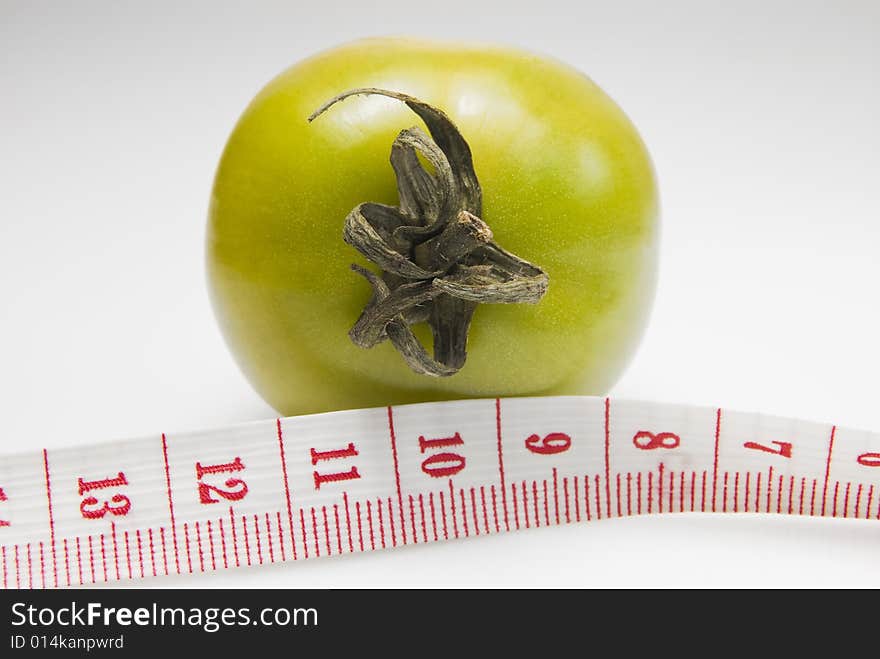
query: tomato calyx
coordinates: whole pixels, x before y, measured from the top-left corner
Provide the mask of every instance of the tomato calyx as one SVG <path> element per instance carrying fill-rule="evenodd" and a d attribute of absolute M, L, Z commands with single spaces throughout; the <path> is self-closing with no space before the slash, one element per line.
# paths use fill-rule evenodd
<path fill-rule="evenodd" d="M 397 179 L 399 207 L 366 202 L 353 209 L 345 219 L 343 239 L 383 271 L 381 276 L 356 264 L 351 268 L 366 279 L 374 293 L 349 334 L 354 344 L 367 349 L 389 339 L 414 372 L 442 378 L 457 373 L 465 364 L 468 332 L 473 315 L 479 303 L 538 303 L 550 283 L 545 271 L 495 244 L 491 229 L 482 219 L 482 194 L 467 143 L 446 113 L 406 94 L 374 88 L 348 90 L 328 101 L 308 118 L 312 121 L 336 103 L 355 95 L 382 95 L 402 101 L 423 120 L 431 135 L 416 127 L 402 130 L 392 144 L 390 160 Z M 418 340 L 410 326 L 423 321 L 431 327 L 433 338 L 433 357 Z M 419 154 L 433 167 L 433 174 L 421 166 Z"/>

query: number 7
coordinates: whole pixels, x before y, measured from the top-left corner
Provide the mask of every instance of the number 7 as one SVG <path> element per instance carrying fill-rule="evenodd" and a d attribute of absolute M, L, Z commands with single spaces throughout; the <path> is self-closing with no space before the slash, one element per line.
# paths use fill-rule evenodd
<path fill-rule="evenodd" d="M 790 458 L 792 457 L 792 443 L 773 441 L 771 443 L 776 445 L 780 448 L 776 449 L 753 442 L 745 442 L 743 446 L 746 448 L 779 455 L 783 457 Z"/>

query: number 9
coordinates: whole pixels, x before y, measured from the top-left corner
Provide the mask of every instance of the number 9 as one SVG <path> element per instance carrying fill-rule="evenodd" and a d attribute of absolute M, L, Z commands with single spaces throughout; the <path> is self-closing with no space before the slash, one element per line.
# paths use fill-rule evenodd
<path fill-rule="evenodd" d="M 538 434 L 533 434 L 525 440 L 525 447 L 531 452 L 544 455 L 560 453 L 569 449 L 571 445 L 571 438 L 566 434 L 558 432 L 548 433 L 542 440 Z"/>

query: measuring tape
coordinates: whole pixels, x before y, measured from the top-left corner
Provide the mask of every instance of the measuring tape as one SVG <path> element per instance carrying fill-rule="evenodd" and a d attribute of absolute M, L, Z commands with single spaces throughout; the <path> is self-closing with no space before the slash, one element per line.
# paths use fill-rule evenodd
<path fill-rule="evenodd" d="M 706 408 L 573 396 L 456 401 L 328 413 L 245 424 L 209 432 L 159 435 L 136 440 L 8 456 L 0 459 L 0 573 L 3 588 L 61 587 L 174 574 L 188 574 L 307 559 L 633 515 L 688 512 L 771 513 L 880 520 L 880 435 L 791 419 Z"/>

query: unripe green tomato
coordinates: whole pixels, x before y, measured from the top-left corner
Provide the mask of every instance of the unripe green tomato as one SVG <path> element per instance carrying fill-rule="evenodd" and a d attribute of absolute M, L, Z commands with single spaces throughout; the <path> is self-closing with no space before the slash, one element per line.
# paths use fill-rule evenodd
<path fill-rule="evenodd" d="M 654 172 L 644 145 L 629 119 L 595 83 L 569 66 L 531 53 L 505 47 L 402 39 L 368 39 L 323 52 L 289 68 L 265 87 L 244 112 L 227 143 L 213 183 L 207 234 L 208 280 L 214 308 L 226 339 L 247 378 L 271 406 L 286 415 L 453 398 L 564 394 L 603 394 L 616 380 L 634 352 L 646 323 L 655 290 L 658 238 L 658 202 Z M 480 304 L 472 319 L 464 368 L 448 378 L 413 373 L 388 340 L 368 350 L 355 346 L 347 334 L 372 296 L 369 285 L 349 269 L 350 264 L 371 265 L 341 237 L 344 219 L 355 206 L 368 201 L 397 206 L 399 197 L 388 153 L 399 131 L 422 123 L 403 102 L 383 97 L 355 95 L 309 123 L 307 117 L 331 97 L 357 87 L 377 87 L 409 94 L 446 112 L 469 144 L 483 196 L 483 218 L 502 247 L 542 268 L 550 278 L 547 292 L 538 304 Z M 425 326 L 415 325 L 416 334 L 430 351 L 431 333 Z"/>

